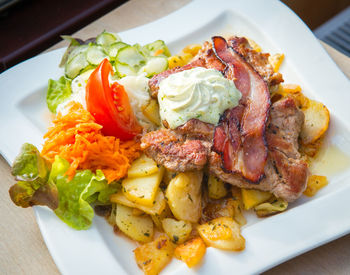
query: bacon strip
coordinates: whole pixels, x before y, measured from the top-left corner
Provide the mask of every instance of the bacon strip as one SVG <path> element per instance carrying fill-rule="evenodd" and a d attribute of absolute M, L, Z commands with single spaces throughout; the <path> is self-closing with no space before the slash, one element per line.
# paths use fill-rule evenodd
<path fill-rule="evenodd" d="M 267 157 L 267 148 L 264 135 L 265 131 L 265 127 L 269 113 L 270 103 L 270 96 L 267 84 L 259 74 L 237 53 L 233 49 L 229 47 L 225 39 L 221 37 L 212 37 L 214 53 L 222 63 L 226 65 L 225 76 L 234 81 L 237 88 L 242 94 L 240 105 L 232 110 L 228 111 L 215 131 L 213 150 L 221 155 L 223 162 L 223 168 L 227 171 L 234 173 L 240 172 L 243 177 L 253 182 L 258 182 L 264 175 L 264 168 Z"/>

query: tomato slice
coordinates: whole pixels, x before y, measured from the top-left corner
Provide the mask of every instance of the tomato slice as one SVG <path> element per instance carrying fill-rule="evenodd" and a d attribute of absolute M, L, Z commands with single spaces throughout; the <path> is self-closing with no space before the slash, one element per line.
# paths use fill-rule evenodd
<path fill-rule="evenodd" d="M 86 97 L 87 109 L 93 116 L 98 124 L 103 125 L 102 133 L 106 135 L 114 136 L 122 140 L 130 140 L 142 131 L 142 129 L 137 120 L 130 105 L 128 96 L 123 86 L 117 83 L 110 86 L 109 81 L 109 74 L 113 74 L 112 66 L 107 59 L 104 59 L 90 76 L 87 83 L 86 90 Z"/>

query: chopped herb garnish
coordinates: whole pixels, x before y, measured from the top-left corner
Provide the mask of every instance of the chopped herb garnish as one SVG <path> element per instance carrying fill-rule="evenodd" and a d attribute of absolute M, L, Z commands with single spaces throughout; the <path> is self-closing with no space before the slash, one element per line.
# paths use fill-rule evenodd
<path fill-rule="evenodd" d="M 193 202 L 193 201 L 191 196 L 188 192 L 187 195 L 190 201 Z"/>
<path fill-rule="evenodd" d="M 174 242 L 177 243 L 179 239 L 179 237 L 175 235 L 173 235 Z"/>

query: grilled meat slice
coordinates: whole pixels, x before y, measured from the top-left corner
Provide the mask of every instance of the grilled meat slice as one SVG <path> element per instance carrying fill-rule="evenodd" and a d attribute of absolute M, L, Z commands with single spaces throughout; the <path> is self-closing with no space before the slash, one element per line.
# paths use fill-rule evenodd
<path fill-rule="evenodd" d="M 276 102 L 271 106 L 270 120 L 266 132 L 266 136 L 269 150 L 267 162 L 264 168 L 265 177 L 257 184 L 251 183 L 238 174 L 226 173 L 222 167 L 222 162 L 220 156 L 213 151 L 210 156 L 210 171 L 224 181 L 236 186 L 243 188 L 248 188 L 271 192 L 276 196 L 290 202 L 298 198 L 302 193 L 305 190 L 308 176 L 308 166 L 306 162 L 302 160 L 298 150 L 298 139 L 304 120 L 304 115 L 297 107 L 292 98 L 288 98 Z"/>
<path fill-rule="evenodd" d="M 191 119 L 184 124 L 176 128 L 175 132 L 181 135 L 182 135 L 186 138 L 193 139 L 198 139 L 200 140 L 212 142 L 213 138 L 214 130 L 214 125 L 207 123 L 201 121 L 197 119 Z"/>
<path fill-rule="evenodd" d="M 247 39 L 244 37 L 235 37 L 228 38 L 229 45 L 238 53 L 243 56 L 243 57 L 263 78 L 270 86 L 274 86 L 284 81 L 281 74 L 277 72 L 274 72 L 273 68 L 268 59 L 269 55 L 268 53 L 264 53 L 258 52 L 252 49 L 249 44 Z"/>
<path fill-rule="evenodd" d="M 150 132 L 143 136 L 141 140 L 141 147 L 147 156 L 155 160 L 159 164 L 163 164 L 168 170 L 183 172 L 193 170 L 198 170 L 203 169 L 207 162 L 211 143 L 197 139 L 186 139 L 183 135 L 179 134 L 172 130 L 166 129 L 161 129 L 161 130 Z"/>

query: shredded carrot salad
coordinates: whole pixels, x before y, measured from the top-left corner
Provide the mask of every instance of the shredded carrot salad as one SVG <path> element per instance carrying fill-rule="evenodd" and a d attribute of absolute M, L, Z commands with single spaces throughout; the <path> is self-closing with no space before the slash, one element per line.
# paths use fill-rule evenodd
<path fill-rule="evenodd" d="M 131 162 L 140 156 L 141 149 L 139 140 L 121 141 L 117 137 L 109 136 L 104 136 L 101 132 L 102 126 L 96 123 L 92 115 L 78 103 L 72 101 L 68 114 L 62 115 L 60 112 L 53 121 L 54 126 L 44 135 L 45 142 L 42 150 L 41 155 L 51 162 L 53 162 L 56 154 L 65 159 L 71 164 L 66 174 L 71 179 L 73 178 L 77 169 L 89 169 L 93 171 L 97 169 L 101 169 L 109 183 L 125 176 L 129 167 Z"/>

